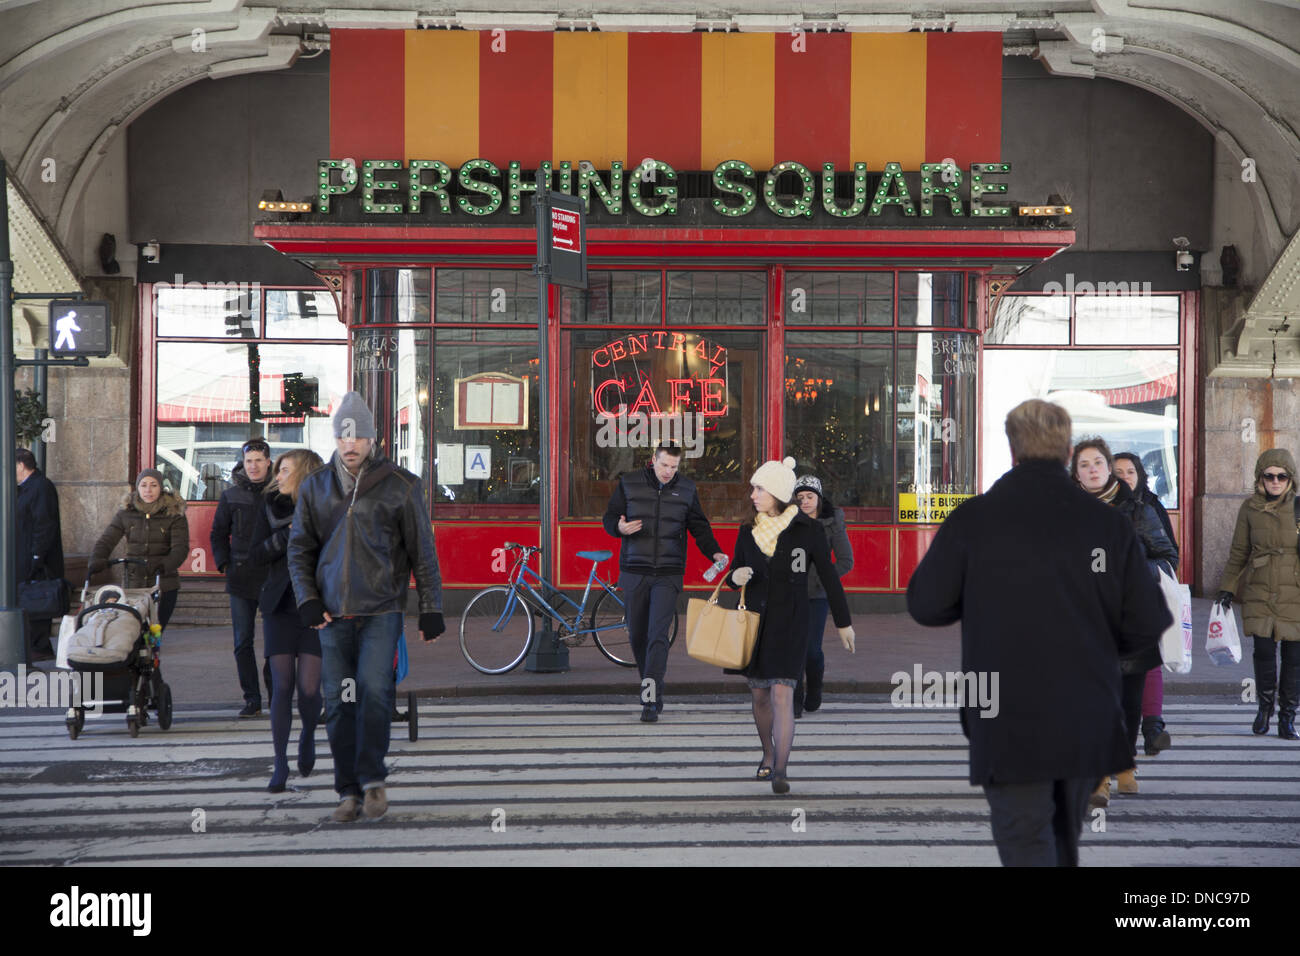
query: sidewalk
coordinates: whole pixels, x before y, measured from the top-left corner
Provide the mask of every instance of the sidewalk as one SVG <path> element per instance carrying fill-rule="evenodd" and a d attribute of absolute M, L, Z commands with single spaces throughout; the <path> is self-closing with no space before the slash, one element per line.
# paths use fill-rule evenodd
<path fill-rule="evenodd" d="M 413 692 L 422 698 L 457 698 L 496 695 L 626 695 L 631 701 L 640 690 L 635 670 L 612 664 L 591 643 L 570 650 L 570 670 L 565 673 L 530 673 L 523 664 L 507 675 L 491 676 L 478 673 L 464 659 L 458 643 L 458 619 L 448 620 L 449 631 L 430 647 L 419 640 L 415 618 L 406 619 L 411 672 L 399 688 L 400 696 Z M 826 692 L 832 694 L 886 694 L 893 690 L 891 675 L 902 670 L 910 676 L 919 664 L 922 671 L 957 671 L 960 667 L 960 625 L 943 628 L 921 628 L 904 613 L 855 615 L 856 655 L 845 652 L 829 623 L 823 644 L 827 659 Z M 180 709 L 202 706 L 237 706 L 241 699 L 235 673 L 230 628 L 178 627 L 167 630 L 163 644 L 162 669 Z M 1240 701 L 1243 679 L 1253 675 L 1248 646 L 1239 664 L 1216 668 L 1204 652 L 1204 639 L 1211 602 L 1206 598 L 1193 600 L 1194 647 L 1192 672 L 1183 676 L 1165 672 L 1165 693 L 1183 695 L 1222 695 L 1226 701 Z M 681 629 L 670 654 L 666 698 L 685 695 L 741 694 L 747 691 L 743 679 L 688 657 Z M 260 618 L 256 645 L 260 672 L 262 651 Z M 1045 628 L 1043 640 L 1050 640 L 1050 628 Z"/>

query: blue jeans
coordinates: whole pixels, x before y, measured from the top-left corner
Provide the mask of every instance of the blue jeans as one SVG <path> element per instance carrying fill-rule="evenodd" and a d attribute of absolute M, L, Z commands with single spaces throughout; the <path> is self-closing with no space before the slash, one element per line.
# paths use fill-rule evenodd
<path fill-rule="evenodd" d="M 384 614 L 335 620 L 320 631 L 322 659 L 322 688 L 327 704 L 327 732 L 335 767 L 335 788 L 340 796 L 360 796 L 363 789 L 382 784 L 387 772 L 383 762 L 389 746 L 395 694 L 394 662 L 398 638 L 403 628 L 403 616 L 398 611 Z"/>
<path fill-rule="evenodd" d="M 255 705 L 260 709 L 261 696 L 254 644 L 256 615 L 258 608 L 257 600 L 240 597 L 232 594 L 229 598 L 234 637 L 234 653 L 238 677 L 245 703 Z M 174 607 L 176 591 L 171 591 Z"/>

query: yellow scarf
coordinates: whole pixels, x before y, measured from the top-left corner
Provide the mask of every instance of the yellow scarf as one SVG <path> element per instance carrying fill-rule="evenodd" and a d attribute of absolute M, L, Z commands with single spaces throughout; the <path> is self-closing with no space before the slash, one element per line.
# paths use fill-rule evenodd
<path fill-rule="evenodd" d="M 782 514 L 774 517 L 762 513 L 756 514 L 753 529 L 753 538 L 763 554 L 770 558 L 774 555 L 778 537 L 784 531 L 799 512 L 798 506 L 792 503 Z"/>

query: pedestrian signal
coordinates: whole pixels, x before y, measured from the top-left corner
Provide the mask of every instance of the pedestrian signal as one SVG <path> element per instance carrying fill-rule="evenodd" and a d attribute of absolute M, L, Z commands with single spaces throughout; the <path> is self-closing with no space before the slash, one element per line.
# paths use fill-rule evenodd
<path fill-rule="evenodd" d="M 104 301 L 54 300 L 49 303 L 48 325 L 49 331 L 49 350 L 52 356 L 64 356 L 105 357 L 111 354 L 111 325 L 110 304 Z"/>

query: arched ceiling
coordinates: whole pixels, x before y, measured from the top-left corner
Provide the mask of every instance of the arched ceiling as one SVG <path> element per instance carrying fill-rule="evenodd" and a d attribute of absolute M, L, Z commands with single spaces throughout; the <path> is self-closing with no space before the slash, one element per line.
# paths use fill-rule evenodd
<path fill-rule="evenodd" d="M 927 0 L 898 3 L 836 0 L 834 15 L 793 0 L 703 5 L 687 0 L 605 0 L 562 8 L 531 0 L 458 0 L 453 5 L 416 7 L 408 0 L 294 0 L 284 5 L 245 0 L 0 0 L 0 149 L 15 180 L 56 243 L 64 237 L 106 147 L 144 110 L 181 87 L 200 79 L 287 68 L 302 54 L 326 47 L 330 28 L 415 28 L 789 31 L 793 28 L 880 32 L 932 29 L 1003 32 L 1008 53 L 1037 55 L 1054 75 L 1107 78 L 1139 87 L 1165 98 L 1198 119 L 1255 178 L 1249 191 L 1255 225 L 1276 269 L 1291 277 L 1300 271 L 1300 246 L 1290 240 L 1300 228 L 1300 0 Z M 1272 283 L 1271 307 L 1300 314 L 1300 282 Z"/>

